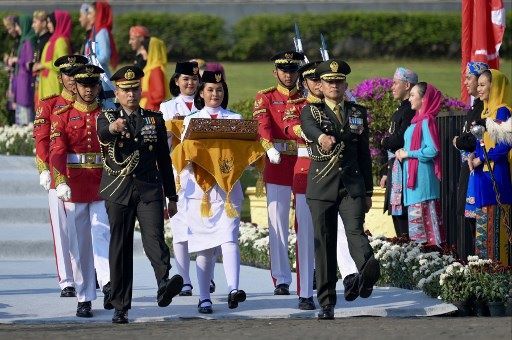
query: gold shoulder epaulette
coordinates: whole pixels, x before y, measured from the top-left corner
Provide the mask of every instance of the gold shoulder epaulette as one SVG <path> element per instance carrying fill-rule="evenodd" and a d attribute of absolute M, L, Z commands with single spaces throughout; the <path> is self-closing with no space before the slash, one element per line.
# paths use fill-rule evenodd
<path fill-rule="evenodd" d="M 69 104 L 68 104 L 61 108 L 53 112 L 54 113 L 52 114 L 59 115 L 68 110 L 71 108 L 73 104 L 71 103 Z"/>
<path fill-rule="evenodd" d="M 277 87 L 275 86 L 274 86 L 258 91 L 259 94 L 264 94 L 272 91 L 276 89 Z"/>
<path fill-rule="evenodd" d="M 306 98 L 304 97 L 300 97 L 302 98 L 295 99 L 291 99 L 286 102 L 289 104 L 295 104 L 300 103 L 306 101 Z"/>
<path fill-rule="evenodd" d="M 60 96 L 57 94 L 53 94 L 51 95 L 50 95 L 46 97 L 40 99 L 40 101 L 43 101 L 53 98 Z"/>

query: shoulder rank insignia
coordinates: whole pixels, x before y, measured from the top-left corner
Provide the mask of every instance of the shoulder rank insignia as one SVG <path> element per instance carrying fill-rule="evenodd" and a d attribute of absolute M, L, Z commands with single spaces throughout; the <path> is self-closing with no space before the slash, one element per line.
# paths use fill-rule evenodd
<path fill-rule="evenodd" d="M 40 99 L 40 101 L 43 101 L 53 98 L 60 96 L 57 94 L 53 94 L 51 95 L 50 95 L 46 97 Z"/>
<path fill-rule="evenodd" d="M 258 93 L 263 94 L 270 92 L 276 89 L 277 87 L 275 86 L 274 86 L 258 91 Z"/>
<path fill-rule="evenodd" d="M 300 97 L 302 98 L 295 99 L 291 99 L 286 102 L 289 104 L 294 104 L 301 103 L 307 100 L 306 99 L 305 97 Z"/>

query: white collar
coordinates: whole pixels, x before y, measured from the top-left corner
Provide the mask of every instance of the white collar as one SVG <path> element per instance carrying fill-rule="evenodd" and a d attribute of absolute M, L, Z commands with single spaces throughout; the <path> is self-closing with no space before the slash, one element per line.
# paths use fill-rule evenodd
<path fill-rule="evenodd" d="M 181 94 L 178 96 L 180 97 L 186 102 L 193 102 L 194 100 L 194 96 L 189 96 Z"/>

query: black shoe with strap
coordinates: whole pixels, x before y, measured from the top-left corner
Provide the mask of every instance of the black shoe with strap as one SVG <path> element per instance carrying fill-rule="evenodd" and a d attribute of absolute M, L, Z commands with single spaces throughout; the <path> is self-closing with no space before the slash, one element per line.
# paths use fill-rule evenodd
<path fill-rule="evenodd" d="M 181 292 L 180 291 L 179 296 L 192 296 L 192 294 L 193 286 L 190 284 L 183 284 L 183 286 Z M 188 289 L 185 289 L 186 288 Z"/>
<path fill-rule="evenodd" d="M 212 314 L 213 312 L 212 305 L 212 301 L 209 299 L 205 299 L 203 300 L 199 300 L 198 307 L 198 312 L 202 314 Z M 203 306 L 201 305 L 205 303 L 209 303 L 209 305 Z"/>
<path fill-rule="evenodd" d="M 76 297 L 76 291 L 74 287 L 70 286 L 66 287 L 61 290 L 60 297 Z"/>
<path fill-rule="evenodd" d="M 228 305 L 229 309 L 233 309 L 238 307 L 239 302 L 244 302 L 246 299 L 246 295 L 245 291 L 241 290 L 233 290 L 229 293 L 228 298 Z"/>
<path fill-rule="evenodd" d="M 183 278 L 179 275 L 175 275 L 170 279 L 165 279 L 160 282 L 159 287 L 157 293 L 157 298 L 158 306 L 162 307 L 166 307 L 172 302 L 172 298 L 179 294 L 183 286 Z"/>
<path fill-rule="evenodd" d="M 128 310 L 116 309 L 112 318 L 112 323 L 119 324 L 125 324 L 129 323 L 128 318 Z"/>
<path fill-rule="evenodd" d="M 333 320 L 334 318 L 334 306 L 332 305 L 326 305 L 321 307 L 321 311 L 318 314 L 318 319 L 321 320 Z"/>
<path fill-rule="evenodd" d="M 359 296 L 363 298 L 367 298 L 371 295 L 373 291 L 373 287 L 380 277 L 380 265 L 378 261 L 372 256 L 366 261 L 363 267 L 360 274 L 359 292 Z"/>
<path fill-rule="evenodd" d="M 289 289 L 289 285 L 287 284 L 281 284 L 277 285 L 274 291 L 274 295 L 290 295 Z"/>
<path fill-rule="evenodd" d="M 306 298 L 302 297 L 299 297 L 299 299 L 298 308 L 301 310 L 315 310 L 316 308 L 313 298 L 313 297 Z"/>
<path fill-rule="evenodd" d="M 92 305 L 90 301 L 85 301 L 87 302 L 78 302 L 76 314 L 77 317 L 82 317 L 89 318 L 93 316 L 92 311 Z"/>
<path fill-rule="evenodd" d="M 110 310 L 114 309 L 114 307 L 111 302 L 112 295 L 111 294 L 111 284 L 109 281 L 102 289 L 102 291 L 104 295 L 103 305 L 105 310 Z"/>

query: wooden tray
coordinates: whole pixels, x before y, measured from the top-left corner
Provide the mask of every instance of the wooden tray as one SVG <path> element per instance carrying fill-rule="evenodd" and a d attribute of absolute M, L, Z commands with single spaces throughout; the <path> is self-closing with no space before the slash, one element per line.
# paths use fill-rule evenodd
<path fill-rule="evenodd" d="M 189 139 L 193 140 L 202 139 L 226 139 L 249 140 L 258 140 L 258 124 L 257 120 L 249 119 L 219 119 L 197 118 L 192 118 L 189 123 L 184 139 Z"/>

